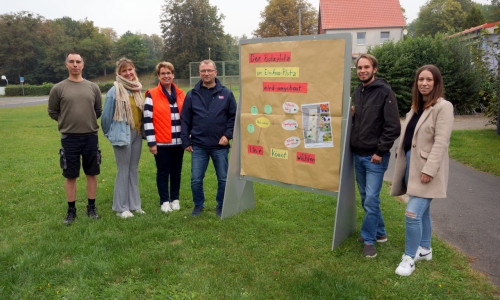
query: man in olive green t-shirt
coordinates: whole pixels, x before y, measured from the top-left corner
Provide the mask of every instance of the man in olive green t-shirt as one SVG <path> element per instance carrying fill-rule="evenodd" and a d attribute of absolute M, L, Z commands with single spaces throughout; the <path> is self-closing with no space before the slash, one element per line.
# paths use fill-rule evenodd
<path fill-rule="evenodd" d="M 76 197 L 76 181 L 79 176 L 80 166 L 80 155 L 82 158 L 82 166 L 87 179 L 87 191 L 88 197 L 87 214 L 90 218 L 99 219 L 95 205 L 97 185 L 97 176 L 100 172 L 100 165 L 101 157 L 97 133 L 99 128 L 97 121 L 102 112 L 102 100 L 101 93 L 97 85 L 83 78 L 82 73 L 84 66 L 83 59 L 80 54 L 72 52 L 67 55 L 65 64 L 69 73 L 69 77 L 55 85 L 50 92 L 48 104 L 48 113 L 50 117 L 58 122 L 58 128 L 61 134 L 60 164 L 65 178 L 65 188 L 68 204 L 68 212 L 63 224 L 70 225 L 76 217 L 75 201 Z"/>

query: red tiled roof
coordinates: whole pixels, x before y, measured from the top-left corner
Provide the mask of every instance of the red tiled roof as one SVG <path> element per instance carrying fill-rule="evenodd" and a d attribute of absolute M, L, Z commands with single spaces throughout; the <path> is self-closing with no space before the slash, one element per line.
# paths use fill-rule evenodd
<path fill-rule="evenodd" d="M 320 0 L 320 7 L 319 11 L 320 17 L 320 30 L 331 29 L 364 28 L 393 27 L 404 27 L 406 25 L 399 1 L 400 0 Z"/>
<path fill-rule="evenodd" d="M 457 33 L 454 34 L 449 36 L 450 38 L 455 36 L 462 35 L 472 32 L 482 29 L 484 29 L 492 27 L 500 23 L 500 21 L 497 22 L 489 23 L 481 25 L 467 29 L 461 32 Z"/>

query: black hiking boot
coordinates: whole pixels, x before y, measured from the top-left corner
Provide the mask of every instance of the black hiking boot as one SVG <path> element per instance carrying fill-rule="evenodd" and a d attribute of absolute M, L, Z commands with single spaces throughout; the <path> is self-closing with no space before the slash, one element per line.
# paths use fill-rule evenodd
<path fill-rule="evenodd" d="M 63 222 L 64 225 L 68 225 L 68 226 L 72 224 L 72 223 L 76 217 L 76 208 L 74 207 L 68 207 L 67 215 L 64 221 Z"/>
<path fill-rule="evenodd" d="M 97 207 L 96 209 L 95 205 L 87 205 L 87 214 L 89 218 L 98 219 L 101 217 L 97 214 Z"/>

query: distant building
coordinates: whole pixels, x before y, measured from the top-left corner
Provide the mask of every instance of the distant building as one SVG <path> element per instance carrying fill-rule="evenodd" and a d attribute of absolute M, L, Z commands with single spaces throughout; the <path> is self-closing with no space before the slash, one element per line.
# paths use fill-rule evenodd
<path fill-rule="evenodd" d="M 499 51 L 499 40 L 498 42 L 500 31 L 500 22 L 495 22 L 477 26 L 449 36 L 450 37 L 458 37 L 467 42 L 478 42 L 478 46 L 487 53 L 485 59 L 490 65 L 491 70 L 498 71 L 499 65 L 498 59 Z"/>
<path fill-rule="evenodd" d="M 318 23 L 318 34 L 344 33 L 348 33 L 352 34 L 352 58 L 355 59 L 362 53 L 366 53 L 369 47 L 378 45 L 390 40 L 397 42 L 403 38 L 403 32 L 406 25 L 399 0 L 320 0 Z"/>

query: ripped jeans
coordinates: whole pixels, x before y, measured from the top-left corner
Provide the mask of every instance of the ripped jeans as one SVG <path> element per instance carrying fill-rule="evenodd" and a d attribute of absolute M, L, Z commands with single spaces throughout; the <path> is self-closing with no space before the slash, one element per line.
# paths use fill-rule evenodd
<path fill-rule="evenodd" d="M 405 254 L 415 259 L 416 252 L 419 246 L 429 249 L 431 248 L 432 224 L 430 209 L 431 198 L 423 198 L 410 195 L 405 214 L 406 224 Z M 408 186 L 408 181 L 411 151 L 407 151 L 406 156 L 407 165 L 406 167 L 405 182 Z"/>

